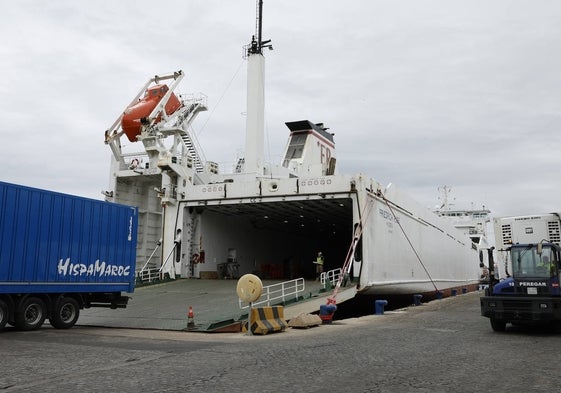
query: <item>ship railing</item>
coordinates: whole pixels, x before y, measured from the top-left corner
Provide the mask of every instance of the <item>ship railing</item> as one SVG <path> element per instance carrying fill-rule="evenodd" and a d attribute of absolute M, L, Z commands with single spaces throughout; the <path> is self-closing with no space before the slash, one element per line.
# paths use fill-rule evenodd
<path fill-rule="evenodd" d="M 219 173 L 224 174 L 230 174 L 243 173 L 243 167 L 245 163 L 245 158 L 240 157 L 233 161 L 225 161 L 217 162 L 218 168 Z M 271 171 L 275 169 L 276 163 L 281 161 L 282 156 L 278 155 L 273 155 L 268 162 L 263 163 L 266 170 Z"/>
<path fill-rule="evenodd" d="M 184 133 L 182 137 L 189 153 L 196 165 L 197 171 L 201 172 L 206 161 L 203 150 L 197 138 L 196 133 L 189 131 L 191 123 L 198 112 L 207 110 L 207 96 L 201 93 L 196 95 L 192 94 L 181 94 L 180 97 L 183 103 L 184 107 L 183 113 L 179 117 L 176 124 L 181 125 Z"/>
<path fill-rule="evenodd" d="M 141 270 L 138 270 L 136 273 L 137 282 L 144 283 L 150 283 L 161 280 L 160 279 L 160 269 L 157 267 L 146 267 Z"/>
<path fill-rule="evenodd" d="M 156 243 L 156 246 L 147 260 L 141 269 L 137 270 L 136 275 L 137 279 L 141 282 L 147 282 L 145 281 L 151 282 L 160 278 L 160 269 L 156 267 L 151 266 L 150 263 L 156 252 L 161 245 L 163 239 L 159 239 Z"/>
<path fill-rule="evenodd" d="M 324 289 L 327 289 L 327 283 L 329 282 L 331 286 L 335 286 L 338 281 L 343 273 L 341 268 L 337 268 L 326 272 L 322 272 L 320 276 L 320 282 Z"/>
<path fill-rule="evenodd" d="M 293 280 L 283 282 L 266 286 L 263 287 L 262 293 L 259 299 L 252 303 L 251 302 L 252 307 L 265 305 L 270 306 L 276 304 L 284 304 L 290 301 L 296 301 L 302 298 L 305 290 L 305 282 L 304 278 L 298 278 Z M 243 302 L 240 298 L 239 303 L 240 309 L 244 309 L 249 307 L 249 303 Z"/>

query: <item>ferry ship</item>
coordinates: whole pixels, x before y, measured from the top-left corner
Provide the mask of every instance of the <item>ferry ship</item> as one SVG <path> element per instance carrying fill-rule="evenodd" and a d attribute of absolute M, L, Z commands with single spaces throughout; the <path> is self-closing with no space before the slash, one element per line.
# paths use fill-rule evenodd
<path fill-rule="evenodd" d="M 262 1 L 258 0 L 257 31 L 243 51 L 247 60 L 247 113 L 244 153 L 231 168 L 221 168 L 218 163 L 205 159 L 191 126 L 197 115 L 207 109 L 205 95 L 186 97 L 175 92 L 184 75 L 182 71 L 150 78 L 105 134 L 105 142 L 112 151 L 110 188 L 104 192 L 106 200 L 139 207 L 139 220 L 137 269 L 140 275 L 155 273 L 173 278 L 237 278 L 246 273 L 259 274 L 262 278 L 287 279 L 299 277 L 314 278 L 316 256 L 320 251 L 325 257 L 324 271 L 343 267 L 360 294 L 404 294 L 444 292 L 453 288 L 476 288 L 480 275 L 478 255 L 471 239 L 449 222 L 413 200 L 394 185 L 384 185 L 364 174 L 340 174 L 337 165 L 334 133 L 322 123 L 300 118 L 286 122 L 287 143 L 282 161 L 275 164 L 264 161 L 264 50 L 272 48 L 269 40 L 262 40 Z M 132 151 L 124 151 L 124 138 L 131 142 Z"/>
<path fill-rule="evenodd" d="M 455 208 L 453 203 L 449 201 L 449 195 L 452 188 L 445 185 L 437 188 L 442 194 L 441 198 L 442 202 L 434 211 L 438 216 L 446 218 L 452 221 L 455 227 L 469 236 L 474 244 L 479 248 L 488 248 L 488 233 L 491 220 L 490 214 L 491 212 L 484 204 L 479 210 L 473 207 L 470 209 Z"/>

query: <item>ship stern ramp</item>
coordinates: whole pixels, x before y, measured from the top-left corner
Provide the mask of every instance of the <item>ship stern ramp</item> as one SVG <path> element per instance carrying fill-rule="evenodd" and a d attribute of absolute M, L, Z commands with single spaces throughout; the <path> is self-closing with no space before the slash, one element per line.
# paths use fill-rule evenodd
<path fill-rule="evenodd" d="M 236 292 L 237 280 L 175 280 L 156 285 L 148 285 L 137 288 L 133 297 L 127 308 L 121 310 L 117 313 L 113 310 L 102 308 L 84 309 L 81 313 L 79 326 L 97 326 L 117 328 L 202 332 L 203 333 L 240 332 L 242 324 L 247 320 L 248 308 L 241 308 Z M 291 298 L 285 302 L 271 301 L 270 306 L 284 306 L 284 319 L 288 321 L 304 313 L 308 314 L 317 313 L 322 305 L 327 303 L 327 298 L 332 295 L 332 291 L 324 289 L 322 284 L 314 280 L 305 282 L 305 290 L 296 301 Z M 356 286 L 351 284 L 340 289 L 337 299 L 339 304 L 354 297 L 356 293 Z M 279 285 L 280 280 L 263 280 L 264 286 Z M 190 325 L 189 310 L 193 311 Z"/>

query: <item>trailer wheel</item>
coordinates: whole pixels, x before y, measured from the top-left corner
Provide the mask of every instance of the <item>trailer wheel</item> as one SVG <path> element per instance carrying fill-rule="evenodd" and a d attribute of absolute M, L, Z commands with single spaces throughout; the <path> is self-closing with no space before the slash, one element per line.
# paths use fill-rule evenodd
<path fill-rule="evenodd" d="M 44 322 L 46 317 L 46 310 L 45 303 L 40 298 L 34 297 L 28 297 L 20 303 L 16 311 L 15 320 L 15 325 L 18 329 L 28 331 L 40 328 Z"/>
<path fill-rule="evenodd" d="M 490 318 L 491 326 L 494 331 L 499 332 L 504 332 L 506 329 L 506 322 L 503 320 L 492 318 Z"/>
<path fill-rule="evenodd" d="M 78 302 L 74 298 L 68 297 L 61 297 L 56 303 L 53 311 L 51 316 L 49 320 L 52 326 L 58 329 L 68 329 L 74 326 L 78 319 L 80 310 Z"/>
<path fill-rule="evenodd" d="M 8 321 L 8 313 L 9 313 L 7 304 L 2 300 L 0 298 L 0 330 L 2 330 L 5 326 Z"/>

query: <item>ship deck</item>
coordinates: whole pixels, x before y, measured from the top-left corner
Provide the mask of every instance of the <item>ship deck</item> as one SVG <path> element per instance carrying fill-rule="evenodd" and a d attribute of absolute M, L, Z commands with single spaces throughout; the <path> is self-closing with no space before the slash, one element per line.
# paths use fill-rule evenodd
<path fill-rule="evenodd" d="M 237 280 L 178 279 L 174 281 L 153 285 L 138 287 L 132 295 L 127 308 L 114 310 L 103 308 L 93 308 L 82 310 L 77 326 L 101 326 L 106 327 L 169 330 L 179 331 L 184 330 L 204 332 L 239 331 L 241 323 L 247 319 L 247 309 L 240 309 L 236 292 Z M 287 321 L 303 313 L 313 313 L 319 311 L 320 305 L 326 304 L 328 297 L 332 295 L 333 290 L 324 290 L 318 281 L 306 281 L 302 300 L 284 303 L 284 316 Z M 340 289 L 336 299 L 341 303 L 354 297 L 356 293 L 356 286 L 349 285 Z M 187 318 L 190 305 L 194 313 L 194 327 L 187 329 Z M 279 283 L 279 280 L 263 280 L 263 286 Z"/>

